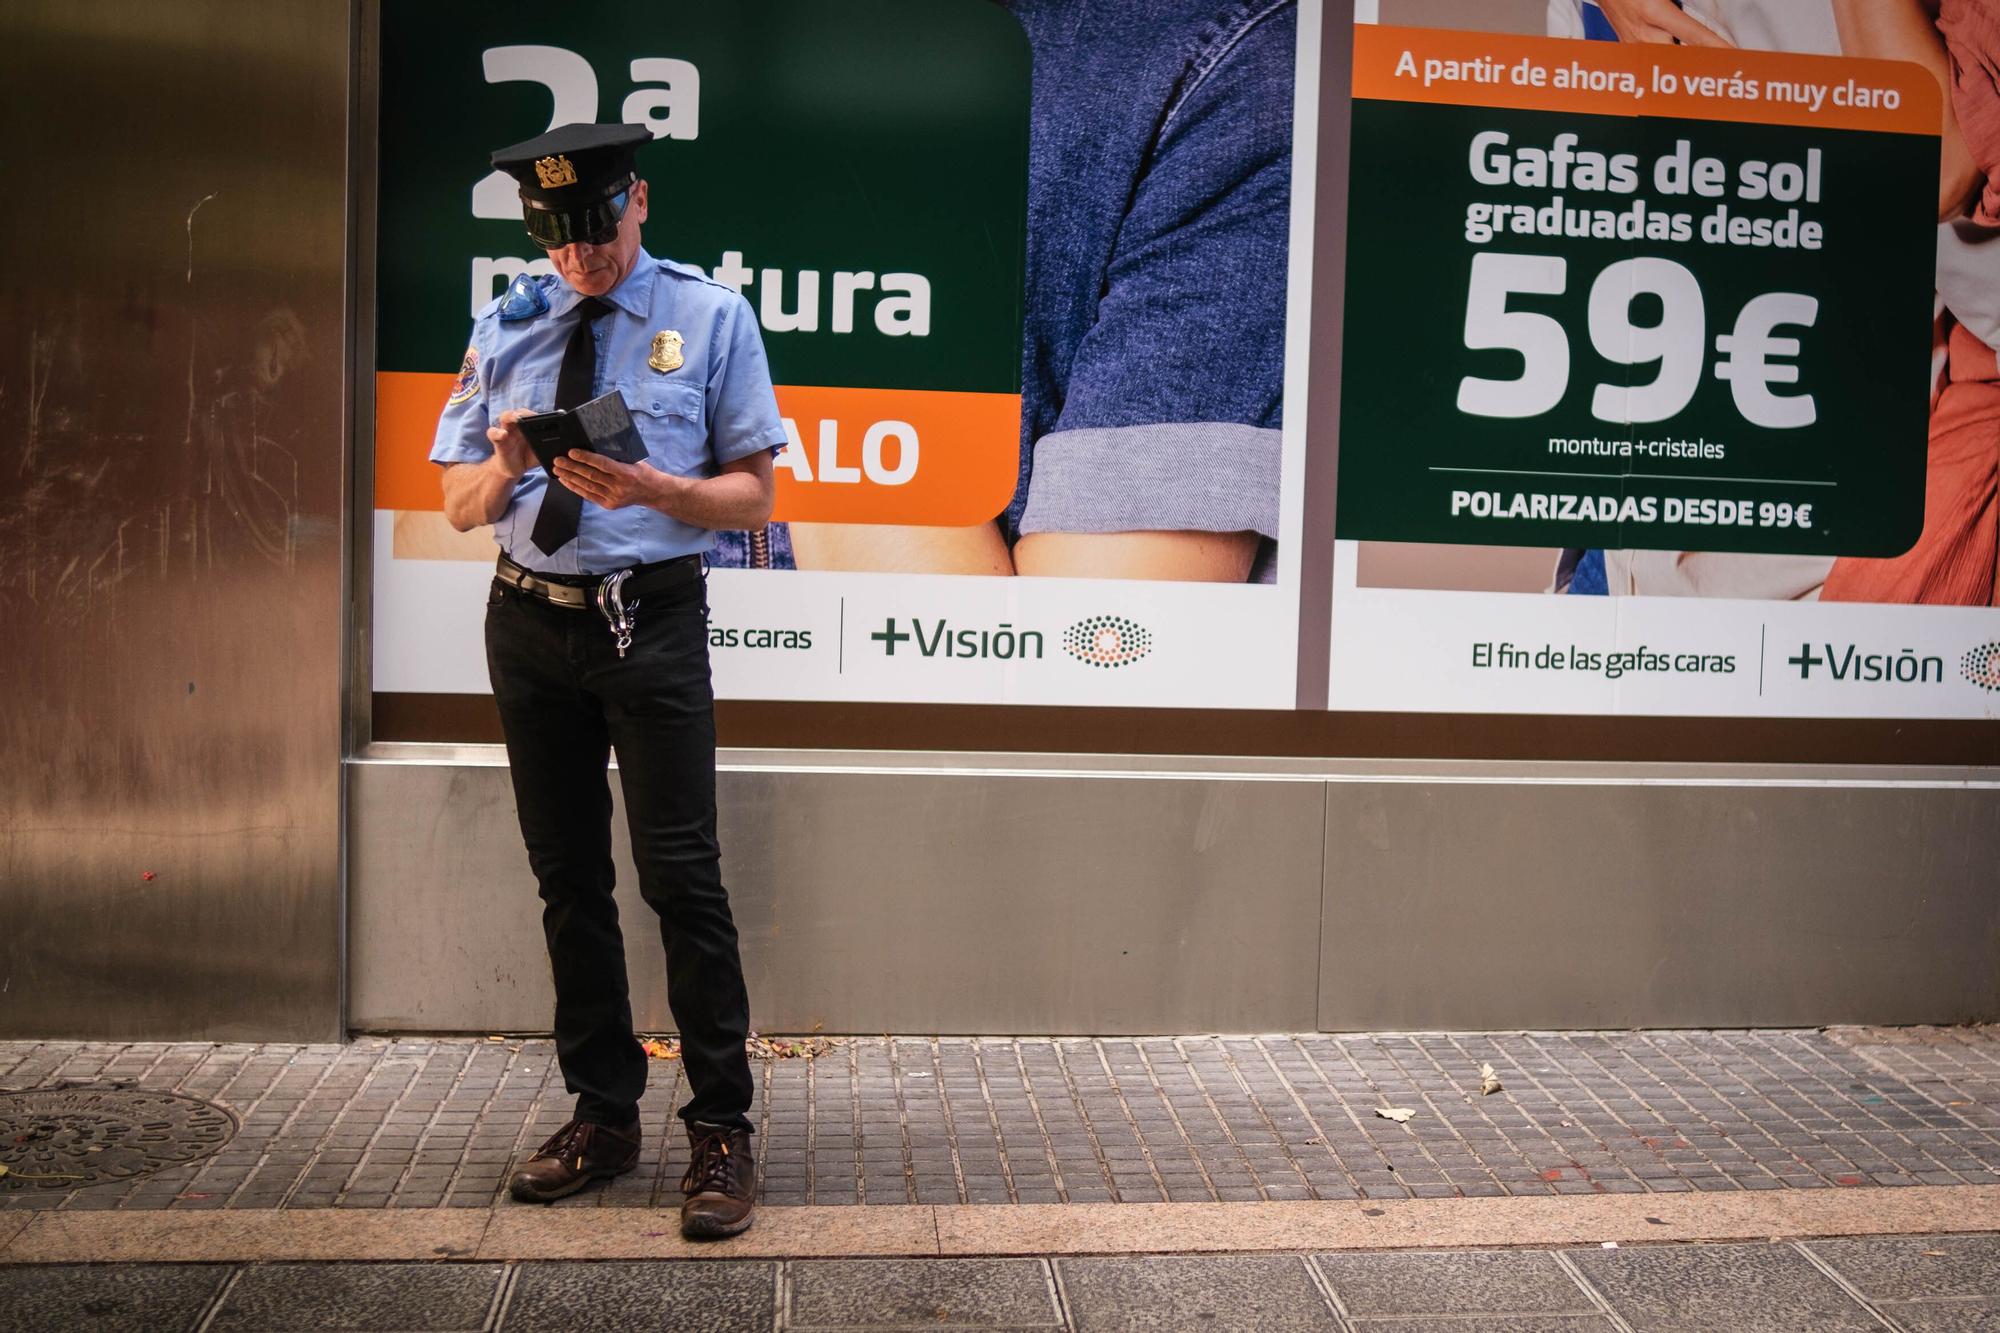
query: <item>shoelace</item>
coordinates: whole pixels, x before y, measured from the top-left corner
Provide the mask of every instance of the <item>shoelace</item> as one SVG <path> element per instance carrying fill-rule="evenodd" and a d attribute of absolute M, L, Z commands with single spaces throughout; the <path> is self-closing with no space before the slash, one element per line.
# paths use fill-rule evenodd
<path fill-rule="evenodd" d="M 683 1193 L 690 1194 L 714 1192 L 729 1194 L 733 1185 L 734 1162 L 725 1136 L 717 1134 L 700 1136 L 693 1144 L 691 1160 L 682 1180 Z"/>
<path fill-rule="evenodd" d="M 580 1171 L 596 1125 L 590 1122 L 572 1121 L 565 1125 L 540 1146 L 534 1154 L 535 1158 L 573 1158 L 573 1169 Z"/>

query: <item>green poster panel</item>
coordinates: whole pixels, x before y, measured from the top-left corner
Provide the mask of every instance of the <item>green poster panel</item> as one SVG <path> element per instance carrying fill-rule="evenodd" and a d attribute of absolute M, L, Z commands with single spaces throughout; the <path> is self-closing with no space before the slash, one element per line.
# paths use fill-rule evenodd
<path fill-rule="evenodd" d="M 759 313 L 775 378 L 780 384 L 991 393 L 1018 393 L 1026 207 L 1029 59 L 1026 39 L 1010 15 L 983 0 L 876 0 L 836 5 L 797 0 L 685 7 L 602 0 L 535 6 L 455 0 L 389 0 L 382 11 L 377 371 L 447 373 L 460 361 L 472 312 L 538 254 L 523 231 L 511 183 L 489 173 L 487 153 L 566 121 L 647 121 L 657 136 L 638 155 L 652 194 L 646 248 L 738 286 Z"/>
<path fill-rule="evenodd" d="M 1657 118 L 1373 98 L 1354 102 L 1337 533 L 1341 538 L 1414 542 L 1890 556 L 1910 547 L 1922 529 L 1938 158 L 1935 136 L 1690 118 Z"/>

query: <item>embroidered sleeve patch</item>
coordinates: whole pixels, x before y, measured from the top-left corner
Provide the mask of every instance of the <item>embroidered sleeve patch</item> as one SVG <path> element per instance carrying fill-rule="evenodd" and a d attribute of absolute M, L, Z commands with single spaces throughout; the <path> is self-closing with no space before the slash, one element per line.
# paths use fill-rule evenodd
<path fill-rule="evenodd" d="M 474 398 L 480 391 L 478 372 L 478 353 L 475 347 L 468 347 L 461 367 L 453 384 L 446 407 L 458 406 Z"/>

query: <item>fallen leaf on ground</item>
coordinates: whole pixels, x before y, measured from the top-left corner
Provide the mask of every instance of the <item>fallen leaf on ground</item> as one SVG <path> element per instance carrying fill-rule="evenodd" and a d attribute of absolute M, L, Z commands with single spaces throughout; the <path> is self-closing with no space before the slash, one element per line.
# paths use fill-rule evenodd
<path fill-rule="evenodd" d="M 1490 1095 L 1502 1090 L 1502 1084 L 1493 1066 L 1489 1063 L 1482 1063 L 1480 1070 L 1482 1095 Z"/>
<path fill-rule="evenodd" d="M 1399 1123 L 1406 1123 L 1416 1114 L 1412 1109 L 1396 1107 L 1375 1108 L 1375 1115 Z"/>
<path fill-rule="evenodd" d="M 833 1049 L 838 1043 L 833 1039 L 818 1036 L 791 1038 L 766 1038 L 753 1033 L 748 1042 L 748 1053 L 752 1058 L 771 1059 L 812 1059 Z"/>
<path fill-rule="evenodd" d="M 641 1044 L 644 1052 L 650 1059 L 667 1060 L 677 1060 L 680 1056 L 678 1042 L 671 1039 L 647 1038 Z"/>

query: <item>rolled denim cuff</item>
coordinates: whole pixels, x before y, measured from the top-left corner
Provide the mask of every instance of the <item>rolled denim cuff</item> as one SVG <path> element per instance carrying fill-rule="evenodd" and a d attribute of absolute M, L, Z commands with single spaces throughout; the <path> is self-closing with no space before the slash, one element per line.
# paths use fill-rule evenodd
<path fill-rule="evenodd" d="M 1043 437 L 1034 445 L 1033 470 L 1020 532 L 1106 533 L 1136 531 L 1254 531 L 1274 540 L 1278 536 L 1281 465 L 1281 431 L 1232 423 L 1187 422 L 1057 431 Z"/>

